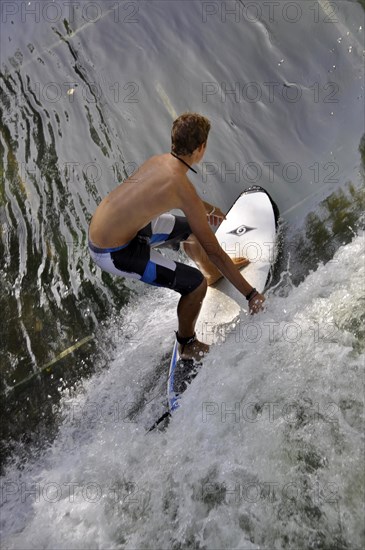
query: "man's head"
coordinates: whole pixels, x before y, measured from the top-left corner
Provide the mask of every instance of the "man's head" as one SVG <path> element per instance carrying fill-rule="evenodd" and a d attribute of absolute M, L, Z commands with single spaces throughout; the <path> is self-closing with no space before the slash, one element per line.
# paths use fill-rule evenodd
<path fill-rule="evenodd" d="M 171 134 L 172 148 L 173 153 L 181 156 L 190 155 L 201 145 L 206 144 L 210 128 L 210 121 L 205 117 L 196 113 L 191 113 L 187 112 L 179 116 L 173 123 Z"/>

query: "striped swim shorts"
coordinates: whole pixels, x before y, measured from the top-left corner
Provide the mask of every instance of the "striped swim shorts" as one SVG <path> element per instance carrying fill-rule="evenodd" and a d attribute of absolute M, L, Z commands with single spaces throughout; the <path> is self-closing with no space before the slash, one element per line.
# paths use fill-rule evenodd
<path fill-rule="evenodd" d="M 106 272 L 128 278 L 137 279 L 149 284 L 174 290 L 184 296 L 196 289 L 205 278 L 198 269 L 172 260 L 164 256 L 154 248 L 168 246 L 178 248 L 179 243 L 187 239 L 191 233 L 190 227 L 185 217 L 166 213 L 156 218 L 138 232 L 136 236 L 128 243 L 120 247 L 112 248 L 99 248 L 89 241 L 89 253 L 97 265 Z"/>

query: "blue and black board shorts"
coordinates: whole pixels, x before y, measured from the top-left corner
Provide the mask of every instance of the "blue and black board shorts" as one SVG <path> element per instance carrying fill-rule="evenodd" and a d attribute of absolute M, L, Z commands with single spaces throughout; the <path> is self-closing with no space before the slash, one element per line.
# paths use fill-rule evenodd
<path fill-rule="evenodd" d="M 123 246 L 114 248 L 99 248 L 89 241 L 89 249 L 91 257 L 101 269 L 112 274 L 140 280 L 151 285 L 172 289 L 184 296 L 196 289 L 205 278 L 198 269 L 167 258 L 154 248 L 166 246 L 178 247 L 179 243 L 187 239 L 191 233 L 190 227 L 185 217 L 166 213 L 152 220 L 148 225 L 141 229 L 131 241 Z"/>

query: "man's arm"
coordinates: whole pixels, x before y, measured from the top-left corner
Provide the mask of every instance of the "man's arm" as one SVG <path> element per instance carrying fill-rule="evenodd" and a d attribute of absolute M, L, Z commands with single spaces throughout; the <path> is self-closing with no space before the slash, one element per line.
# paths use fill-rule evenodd
<path fill-rule="evenodd" d="M 240 273 L 228 254 L 222 249 L 210 227 L 207 221 L 206 210 L 203 202 L 197 194 L 192 184 L 187 179 L 187 184 L 183 186 L 181 196 L 181 208 L 186 216 L 193 233 L 205 251 L 211 261 L 221 272 L 245 297 L 250 294 L 253 288 Z M 265 299 L 259 294 L 255 297 L 261 302 Z"/>
<path fill-rule="evenodd" d="M 207 202 L 202 200 L 202 202 L 206 211 L 207 214 L 209 214 L 216 208 L 213 205 Z"/>

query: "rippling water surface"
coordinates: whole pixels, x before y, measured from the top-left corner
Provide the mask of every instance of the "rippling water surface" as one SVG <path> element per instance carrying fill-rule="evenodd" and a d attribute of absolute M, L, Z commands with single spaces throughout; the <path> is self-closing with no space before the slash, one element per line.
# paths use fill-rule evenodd
<path fill-rule="evenodd" d="M 171 2 L 18 2 L 1 3 L 1 194 L 1 386 L 3 479 L 2 484 L 2 534 L 5 548 L 360 548 L 364 546 L 363 516 L 364 486 L 361 462 L 364 405 L 360 385 L 364 360 L 363 276 L 364 140 L 363 8 L 356 2 L 311 3 Z M 214 349 L 184 398 L 183 406 L 164 433 L 144 433 L 163 410 L 168 360 L 175 327 L 176 294 L 103 275 L 91 264 L 86 248 L 88 222 L 99 201 L 150 155 L 168 150 L 172 118 L 186 110 L 202 112 L 212 120 L 207 156 L 192 180 L 203 198 L 227 210 L 241 190 L 256 183 L 270 191 L 282 214 L 280 253 L 266 312 L 249 321 L 242 315 L 225 345 Z"/>

